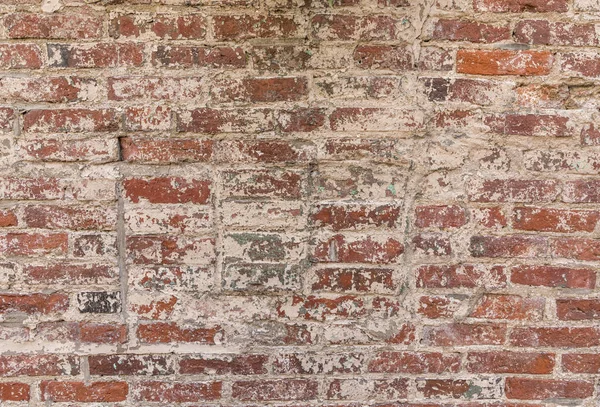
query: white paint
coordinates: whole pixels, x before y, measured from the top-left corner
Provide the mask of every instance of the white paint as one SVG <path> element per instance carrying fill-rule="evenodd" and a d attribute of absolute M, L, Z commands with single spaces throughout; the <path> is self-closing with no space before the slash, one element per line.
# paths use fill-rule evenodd
<path fill-rule="evenodd" d="M 52 13 L 58 10 L 62 7 L 60 0 L 43 0 L 42 6 L 41 7 L 42 11 L 48 13 Z"/>

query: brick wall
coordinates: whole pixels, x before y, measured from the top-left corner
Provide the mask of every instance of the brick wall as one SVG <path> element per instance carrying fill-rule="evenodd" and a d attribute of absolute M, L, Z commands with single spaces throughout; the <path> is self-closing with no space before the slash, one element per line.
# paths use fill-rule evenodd
<path fill-rule="evenodd" d="M 600 363 L 600 298 L 598 286 L 600 199 L 600 55 L 599 0 L 255 0 L 12 0 L 0 0 L 0 404 L 43 406 L 193 406 L 309 406 L 546 407 L 558 405 L 598 407 Z"/>

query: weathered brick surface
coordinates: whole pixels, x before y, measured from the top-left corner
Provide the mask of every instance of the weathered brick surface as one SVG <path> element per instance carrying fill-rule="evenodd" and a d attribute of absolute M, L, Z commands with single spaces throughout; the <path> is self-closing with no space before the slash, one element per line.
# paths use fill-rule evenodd
<path fill-rule="evenodd" d="M 599 407 L 600 393 L 600 102 L 600 2 L 587 0 L 0 0 L 0 406 L 69 407 Z"/>

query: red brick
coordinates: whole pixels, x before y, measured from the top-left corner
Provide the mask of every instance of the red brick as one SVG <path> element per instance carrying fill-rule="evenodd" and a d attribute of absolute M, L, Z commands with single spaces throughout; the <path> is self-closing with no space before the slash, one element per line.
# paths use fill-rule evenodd
<path fill-rule="evenodd" d="M 235 141 L 222 141 L 218 147 L 218 160 L 222 162 L 279 163 L 292 163 L 307 162 L 315 158 L 316 152 L 315 146 L 311 143 L 306 143 L 302 141 L 292 142 L 277 140 L 261 140 L 253 141 L 241 140 Z"/>
<path fill-rule="evenodd" d="M 429 256 L 446 256 L 452 254 L 452 244 L 450 240 L 447 236 L 436 234 L 426 235 L 428 234 L 419 234 L 412 239 L 412 245 L 416 253 Z"/>
<path fill-rule="evenodd" d="M 179 264 L 184 264 L 188 265 L 197 264 L 210 264 L 215 260 L 214 247 L 215 243 L 214 239 L 209 237 L 205 238 L 198 237 L 190 238 L 185 238 L 181 236 L 167 235 L 142 235 L 127 238 L 127 249 L 129 257 L 134 264 L 158 264 L 162 265 Z"/>
<path fill-rule="evenodd" d="M 433 319 L 444 318 L 450 318 L 455 317 L 458 310 L 466 299 L 466 296 L 462 295 L 445 295 L 436 296 L 433 295 L 429 296 L 421 296 L 418 303 L 419 307 L 417 312 L 427 318 Z"/>
<path fill-rule="evenodd" d="M 557 181 L 553 180 L 546 180 L 492 179 L 490 180 L 484 180 L 478 184 L 474 184 L 473 188 L 469 191 L 469 200 L 476 202 L 546 202 L 553 201 L 559 193 L 559 185 Z"/>
<path fill-rule="evenodd" d="M 258 401 L 279 400 L 283 401 L 292 400 L 313 400 L 317 398 L 318 388 L 318 382 L 306 379 L 284 379 L 286 380 L 237 381 L 232 383 L 232 397 L 237 400 L 246 401 Z"/>
<path fill-rule="evenodd" d="M 485 294 L 476 304 L 473 310 L 471 311 L 470 316 L 476 318 L 501 319 L 530 320 L 537 320 L 541 319 L 544 310 L 545 302 L 545 298 L 527 298 L 515 295 L 493 294 Z"/>
<path fill-rule="evenodd" d="M 510 344 L 514 346 L 535 347 L 575 348 L 596 346 L 600 345 L 600 330 L 596 328 L 580 327 L 541 327 L 537 328 L 531 327 L 519 327 L 512 330 L 510 337 Z"/>
<path fill-rule="evenodd" d="M 13 355 L 4 355 L 0 356 L 0 374 L 4 377 L 29 376 L 49 376 L 78 375 L 80 371 L 79 357 L 73 356 L 46 354 L 33 354 L 29 355 L 21 354 L 15 354 Z"/>
<path fill-rule="evenodd" d="M 126 355 L 117 354 L 113 355 L 95 355 L 89 356 L 89 367 L 91 375 L 111 376 L 120 375 L 158 375 L 173 374 L 173 368 L 170 364 L 168 356 L 160 355 Z"/>
<path fill-rule="evenodd" d="M 110 22 L 109 31 L 111 37 L 116 38 L 145 38 L 152 34 L 157 38 L 164 39 L 204 39 L 206 32 L 206 25 L 205 18 L 199 14 L 188 14 L 181 16 L 173 16 L 160 14 L 152 15 L 150 22 L 141 14 L 137 19 L 135 15 L 122 15 L 112 19 Z"/>
<path fill-rule="evenodd" d="M 133 203 L 146 202 L 155 204 L 158 203 L 183 203 L 206 204 L 210 197 L 211 182 L 206 180 L 191 179 L 187 179 L 179 177 L 159 177 L 161 178 L 143 179 L 128 179 L 123 182 L 126 197 Z"/>
<path fill-rule="evenodd" d="M 335 231 L 347 229 L 355 229 L 363 227 L 390 228 L 395 228 L 400 214 L 400 207 L 389 205 L 381 205 L 376 207 L 361 205 L 345 205 L 317 204 L 311 217 L 316 226 L 321 228 L 328 227 Z"/>
<path fill-rule="evenodd" d="M 355 318 L 363 316 L 367 313 L 363 299 L 347 295 L 334 298 L 325 298 L 314 296 L 300 297 L 302 296 L 295 296 L 279 302 L 277 308 L 277 312 L 280 317 L 295 318 L 318 321 L 323 321 L 339 317 L 344 318 Z"/>
<path fill-rule="evenodd" d="M 574 24 L 559 22 L 552 22 L 545 20 L 525 20 L 517 23 L 514 35 L 516 40 L 521 43 L 526 43 L 538 45 L 561 45 L 584 46 L 597 46 L 599 43 L 595 33 L 595 28 L 593 24 Z"/>
<path fill-rule="evenodd" d="M 392 40 L 397 39 L 396 26 L 397 22 L 392 16 L 386 15 L 373 15 L 362 17 L 352 15 L 332 14 L 317 14 L 312 18 L 311 23 L 312 33 L 315 38 L 321 40 L 367 41 L 386 40 Z"/>
<path fill-rule="evenodd" d="M 46 205 L 32 205 L 23 207 L 23 214 L 24 220 L 27 226 L 32 228 L 53 229 L 92 230 L 115 230 L 117 221 L 115 208 L 97 207 L 93 207 Z"/>
<path fill-rule="evenodd" d="M 551 241 L 551 252 L 553 257 L 574 259 L 588 261 L 596 261 L 600 260 L 600 240 L 580 238 L 558 238 Z"/>
<path fill-rule="evenodd" d="M 355 48 L 353 56 L 356 65 L 365 69 L 387 69 L 401 71 L 409 71 L 413 69 L 413 55 L 409 48 L 400 46 L 380 45 L 360 45 Z"/>
<path fill-rule="evenodd" d="M 564 137 L 569 136 L 573 133 L 569 125 L 569 118 L 565 116 L 526 114 L 503 114 L 501 115 L 491 115 L 485 117 L 484 122 L 489 127 L 492 132 L 504 135 L 535 136 Z"/>
<path fill-rule="evenodd" d="M 417 269 L 417 287 L 432 288 L 456 288 L 463 287 L 467 288 L 486 287 L 504 287 L 506 284 L 506 273 L 503 266 L 465 265 L 428 265 L 422 266 Z"/>
<path fill-rule="evenodd" d="M 90 139 L 82 139 L 78 140 L 74 139 L 67 140 L 57 139 L 39 138 L 31 140 L 20 140 L 19 145 L 21 150 L 20 154 L 27 160 L 54 162 L 82 162 L 86 161 L 97 162 L 106 162 L 117 161 L 118 157 L 117 143 L 112 140 Z"/>
<path fill-rule="evenodd" d="M 269 358 L 265 355 L 257 355 L 211 356 L 202 356 L 198 356 L 184 357 L 179 363 L 179 372 L 182 374 L 195 374 L 226 375 L 230 374 L 237 375 L 245 375 L 266 374 L 267 370 L 266 366 Z"/>
<path fill-rule="evenodd" d="M 457 228 L 465 225 L 467 221 L 465 211 L 462 207 L 455 205 L 432 205 L 430 206 L 418 206 L 415 210 L 415 225 L 420 228 Z"/>
<path fill-rule="evenodd" d="M 491 43 L 510 39 L 510 30 L 507 24 L 500 26 L 475 22 L 476 21 L 449 19 L 439 19 L 435 24 L 431 38 L 439 40 L 462 41 L 467 41 L 477 43 Z"/>
<path fill-rule="evenodd" d="M 600 300 L 596 299 L 556 299 L 556 307 L 557 317 L 561 320 L 595 320 L 600 319 Z"/>
<path fill-rule="evenodd" d="M 30 386 L 29 384 L 14 382 L 4 382 L 0 384 L 0 401 L 30 401 Z"/>
<path fill-rule="evenodd" d="M 280 129 L 284 132 L 310 132 L 321 129 L 324 126 L 326 118 L 324 109 L 314 108 L 297 108 L 293 110 L 281 110 L 277 112 L 276 119 Z"/>
<path fill-rule="evenodd" d="M 127 338 L 127 330 L 125 325 L 113 324 L 106 324 L 90 322 L 49 322 L 38 324 L 36 328 L 36 337 L 45 341 L 58 341 L 62 342 L 66 341 L 101 344 L 121 344 L 126 342 Z"/>
<path fill-rule="evenodd" d="M 66 311 L 69 305 L 69 296 L 62 294 L 30 294 L 26 295 L 10 294 L 2 294 L 0 297 L 0 314 L 19 312 L 27 314 L 41 313 L 46 314 L 54 313 L 62 311 Z"/>
<path fill-rule="evenodd" d="M 425 343 L 434 346 L 442 346 L 446 347 L 478 345 L 501 345 L 505 342 L 507 331 L 506 325 L 502 324 L 476 324 L 454 323 L 444 325 L 428 326 L 424 327 L 423 335 Z"/>
<path fill-rule="evenodd" d="M 0 227 L 6 227 L 17 226 L 18 224 L 18 220 L 14 210 L 6 209 L 8 210 L 0 210 Z"/>
<path fill-rule="evenodd" d="M 40 383 L 41 396 L 43 401 L 64 402 L 114 402 L 125 401 L 128 394 L 129 388 L 126 382 L 115 381 L 86 383 L 82 382 L 69 382 L 49 381 L 47 380 Z"/>
<path fill-rule="evenodd" d="M 158 100 L 156 101 L 169 100 L 189 100 L 202 98 L 205 86 L 202 82 L 202 78 L 193 76 L 180 77 L 138 76 L 136 77 L 114 77 L 108 78 L 108 99 L 118 101 Z"/>
<path fill-rule="evenodd" d="M 564 0 L 554 0 L 544 1 L 536 0 L 532 1 L 522 0 L 474 0 L 473 4 L 475 11 L 482 12 L 488 11 L 498 13 L 510 12 L 511 13 L 534 12 L 566 12 L 568 9 L 568 2 Z"/>
<path fill-rule="evenodd" d="M 41 284 L 46 285 L 61 284 L 78 285 L 99 284 L 116 282 L 118 278 L 118 273 L 114 267 L 98 264 L 81 264 L 59 263 L 44 265 L 25 265 L 23 269 L 25 280 L 28 284 Z"/>
<path fill-rule="evenodd" d="M 3 187 L 0 191 L 0 198 L 7 200 L 50 200 L 63 198 L 63 189 L 58 179 L 50 178 L 2 178 L 0 181 Z"/>
<path fill-rule="evenodd" d="M 563 190 L 563 201 L 570 203 L 596 203 L 600 202 L 600 180 L 592 179 L 582 179 L 584 180 L 566 181 Z"/>
<path fill-rule="evenodd" d="M 131 162 L 154 163 L 200 162 L 206 162 L 210 160 L 213 154 L 213 140 L 184 139 L 161 139 L 129 137 L 124 137 L 120 139 L 121 152 L 123 160 Z"/>
<path fill-rule="evenodd" d="M 547 51 L 523 51 L 501 50 L 457 50 L 457 72 L 466 74 L 485 75 L 521 75 L 525 76 L 546 75 L 550 73 L 554 60 L 552 54 Z"/>
<path fill-rule="evenodd" d="M 285 78 L 249 78 L 237 80 L 235 79 L 226 79 L 213 81 L 211 91 L 211 99 L 217 102 L 269 102 L 298 101 L 306 98 L 308 94 L 308 83 L 306 78 L 302 77 L 289 77 Z"/>
<path fill-rule="evenodd" d="M 30 132 L 47 132 L 51 133 L 56 132 L 70 133 L 75 132 L 109 132 L 119 130 L 119 123 L 114 110 L 110 109 L 82 109 L 38 110 L 31 110 L 24 115 L 23 124 L 23 130 Z"/>
<path fill-rule="evenodd" d="M 460 365 L 460 354 L 445 354 L 433 352 L 428 353 L 406 352 L 395 352 L 387 351 L 376 354 L 369 364 L 369 372 L 374 373 L 399 373 L 420 374 L 433 373 L 437 374 L 444 373 L 453 373 L 458 372 Z"/>
<path fill-rule="evenodd" d="M 272 363 L 272 369 L 274 374 L 341 374 L 360 373 L 363 369 L 365 355 L 358 353 L 344 353 L 340 354 L 319 355 L 285 354 L 276 356 Z"/>
<path fill-rule="evenodd" d="M 227 170 L 222 173 L 222 178 L 225 186 L 223 193 L 224 197 L 256 198 L 261 197 L 265 197 L 285 199 L 298 199 L 303 196 L 305 187 L 302 174 L 291 170 L 281 170 L 253 169 L 251 170 Z"/>
<path fill-rule="evenodd" d="M 554 368 L 555 362 L 554 354 L 542 353 L 535 353 L 509 352 L 503 351 L 501 352 L 469 352 L 467 356 L 466 366 L 466 370 L 471 373 L 501 373 L 524 374 L 551 374 Z"/>
<path fill-rule="evenodd" d="M 205 133 L 209 134 L 226 133 L 256 133 L 260 132 L 271 131 L 275 129 L 275 123 L 270 109 L 222 109 L 201 108 L 178 114 L 177 131 L 182 132 Z"/>
<path fill-rule="evenodd" d="M 7 77 L 0 79 L 0 90 L 1 94 L 0 99 L 15 102 L 45 102 L 52 103 L 82 101 L 88 99 L 88 94 L 97 91 L 99 87 L 97 81 L 93 79 L 73 76 L 66 77 L 51 77 L 35 78 Z"/>
<path fill-rule="evenodd" d="M 42 67 L 43 61 L 41 48 L 36 44 L 12 44 L 0 44 L 0 69 L 38 69 Z"/>
<path fill-rule="evenodd" d="M 474 397 L 474 394 L 483 399 L 488 398 L 494 398 L 495 395 L 501 394 L 499 387 L 499 383 L 487 382 L 489 383 L 478 382 L 482 385 L 475 385 L 472 380 L 464 379 L 421 379 L 417 381 L 417 389 L 425 398 L 432 399 L 446 398 L 457 399 L 464 398 L 469 399 Z"/>
<path fill-rule="evenodd" d="M 133 43 L 97 43 L 92 45 L 82 44 L 47 44 L 48 56 L 48 66 L 55 68 L 105 68 L 128 67 L 140 67 L 144 62 L 144 48 L 143 44 Z"/>
<path fill-rule="evenodd" d="M 516 207 L 513 213 L 513 228 L 522 230 L 546 232 L 568 233 L 579 232 L 593 232 L 600 218 L 600 212 L 594 211 L 568 210 L 522 207 Z"/>
<path fill-rule="evenodd" d="M 125 112 L 124 129 L 127 131 L 138 131 L 142 132 L 151 131 L 167 131 L 171 129 L 172 125 L 172 113 L 170 108 L 161 106 L 156 107 L 132 107 L 126 108 Z"/>
<path fill-rule="evenodd" d="M 45 234 L 39 233 L 8 233 L 4 235 L 0 235 L 0 248 L 3 248 L 4 255 L 11 256 L 25 256 L 38 255 L 61 254 L 66 254 L 68 247 L 68 237 L 66 233 L 49 233 Z"/>
<path fill-rule="evenodd" d="M 144 343 L 171 343 L 176 342 L 183 343 L 202 343 L 212 345 L 223 336 L 223 330 L 218 326 L 203 328 L 188 328 L 180 326 L 175 323 L 159 322 L 148 324 L 143 324 L 138 327 L 137 335 L 140 341 Z"/>
<path fill-rule="evenodd" d="M 567 53 L 561 53 L 561 58 L 560 71 L 562 76 L 567 77 L 571 75 L 574 76 L 580 76 L 594 78 L 600 77 L 600 58 L 595 54 L 586 53 L 582 52 L 578 53 Z"/>
<path fill-rule="evenodd" d="M 494 83 L 489 81 L 466 79 L 459 78 L 455 79 L 437 78 L 423 78 L 421 80 L 425 87 L 425 93 L 430 101 L 439 102 L 465 102 L 485 106 L 493 103 L 492 90 L 494 87 Z"/>
<path fill-rule="evenodd" d="M 393 271 L 390 269 L 378 269 L 360 268 L 356 269 L 346 268 L 327 268 L 323 269 L 315 270 L 317 281 L 313 283 L 311 289 L 315 291 L 347 292 L 352 291 L 369 293 L 381 291 L 386 292 L 392 292 L 396 289 L 396 285 L 393 279 Z"/>
<path fill-rule="evenodd" d="M 422 47 L 420 53 L 419 60 L 415 62 L 417 68 L 430 71 L 438 71 L 445 72 L 453 70 L 455 66 L 454 56 L 454 52 L 448 50 L 435 47 Z"/>
<path fill-rule="evenodd" d="M 600 373 L 600 355 L 595 353 L 579 353 L 573 354 L 570 353 L 562 355 L 562 370 L 573 373 L 581 373 L 596 374 Z"/>
<path fill-rule="evenodd" d="M 135 400 L 137 401 L 170 402 L 174 403 L 189 402 L 194 402 L 208 400 L 217 400 L 221 398 L 222 382 L 195 382 L 191 383 L 173 382 L 145 381 L 136 385 L 133 391 Z"/>
<path fill-rule="evenodd" d="M 523 265 L 512 268 L 511 273 L 511 283 L 533 286 L 539 286 L 565 288 L 572 288 L 593 289 L 596 285 L 596 273 L 593 269 L 558 266 L 542 265 Z"/>
<path fill-rule="evenodd" d="M 213 26 L 215 39 L 218 41 L 237 41 L 254 38 L 293 38 L 301 36 L 302 32 L 300 25 L 295 21 L 293 17 L 274 15 L 265 16 L 237 15 L 218 15 L 213 17 Z"/>
<path fill-rule="evenodd" d="M 404 251 L 404 245 L 397 240 L 392 238 L 353 237 L 337 234 L 327 239 L 323 239 L 318 241 L 313 254 L 314 259 L 319 262 L 367 263 L 382 264 L 395 263 Z"/>
<path fill-rule="evenodd" d="M 592 396 L 594 392 L 594 383 L 590 381 L 574 380 L 529 379 L 520 377 L 516 378 L 510 377 L 506 379 L 505 387 L 506 397 L 510 399 L 531 400 L 559 399 L 563 398 L 568 399 L 584 399 Z"/>
<path fill-rule="evenodd" d="M 600 145 L 600 132 L 593 123 L 586 123 L 582 128 L 580 135 L 580 144 L 584 146 L 595 146 Z"/>
<path fill-rule="evenodd" d="M 202 47 L 170 45 L 168 46 L 158 45 L 152 54 L 152 61 L 153 65 L 158 67 L 177 68 L 205 67 L 218 68 L 240 68 L 245 67 L 247 62 L 244 50 L 240 47 Z"/>
<path fill-rule="evenodd" d="M 15 13 L 6 15 L 3 20 L 3 24 L 7 32 L 9 38 L 29 38 L 52 39 L 89 39 L 100 38 L 102 34 L 102 19 L 94 16 L 87 16 L 84 14 L 37 14 Z"/>

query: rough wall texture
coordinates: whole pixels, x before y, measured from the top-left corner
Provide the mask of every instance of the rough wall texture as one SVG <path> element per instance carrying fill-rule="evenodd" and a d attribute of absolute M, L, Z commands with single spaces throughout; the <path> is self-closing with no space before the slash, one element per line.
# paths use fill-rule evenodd
<path fill-rule="evenodd" d="M 598 281 L 600 201 L 599 31 L 600 5 L 597 0 L 439 0 L 124 0 L 118 1 L 2 0 L 0 22 L 0 405 L 121 406 L 402 406 L 599 406 L 600 341 Z"/>

